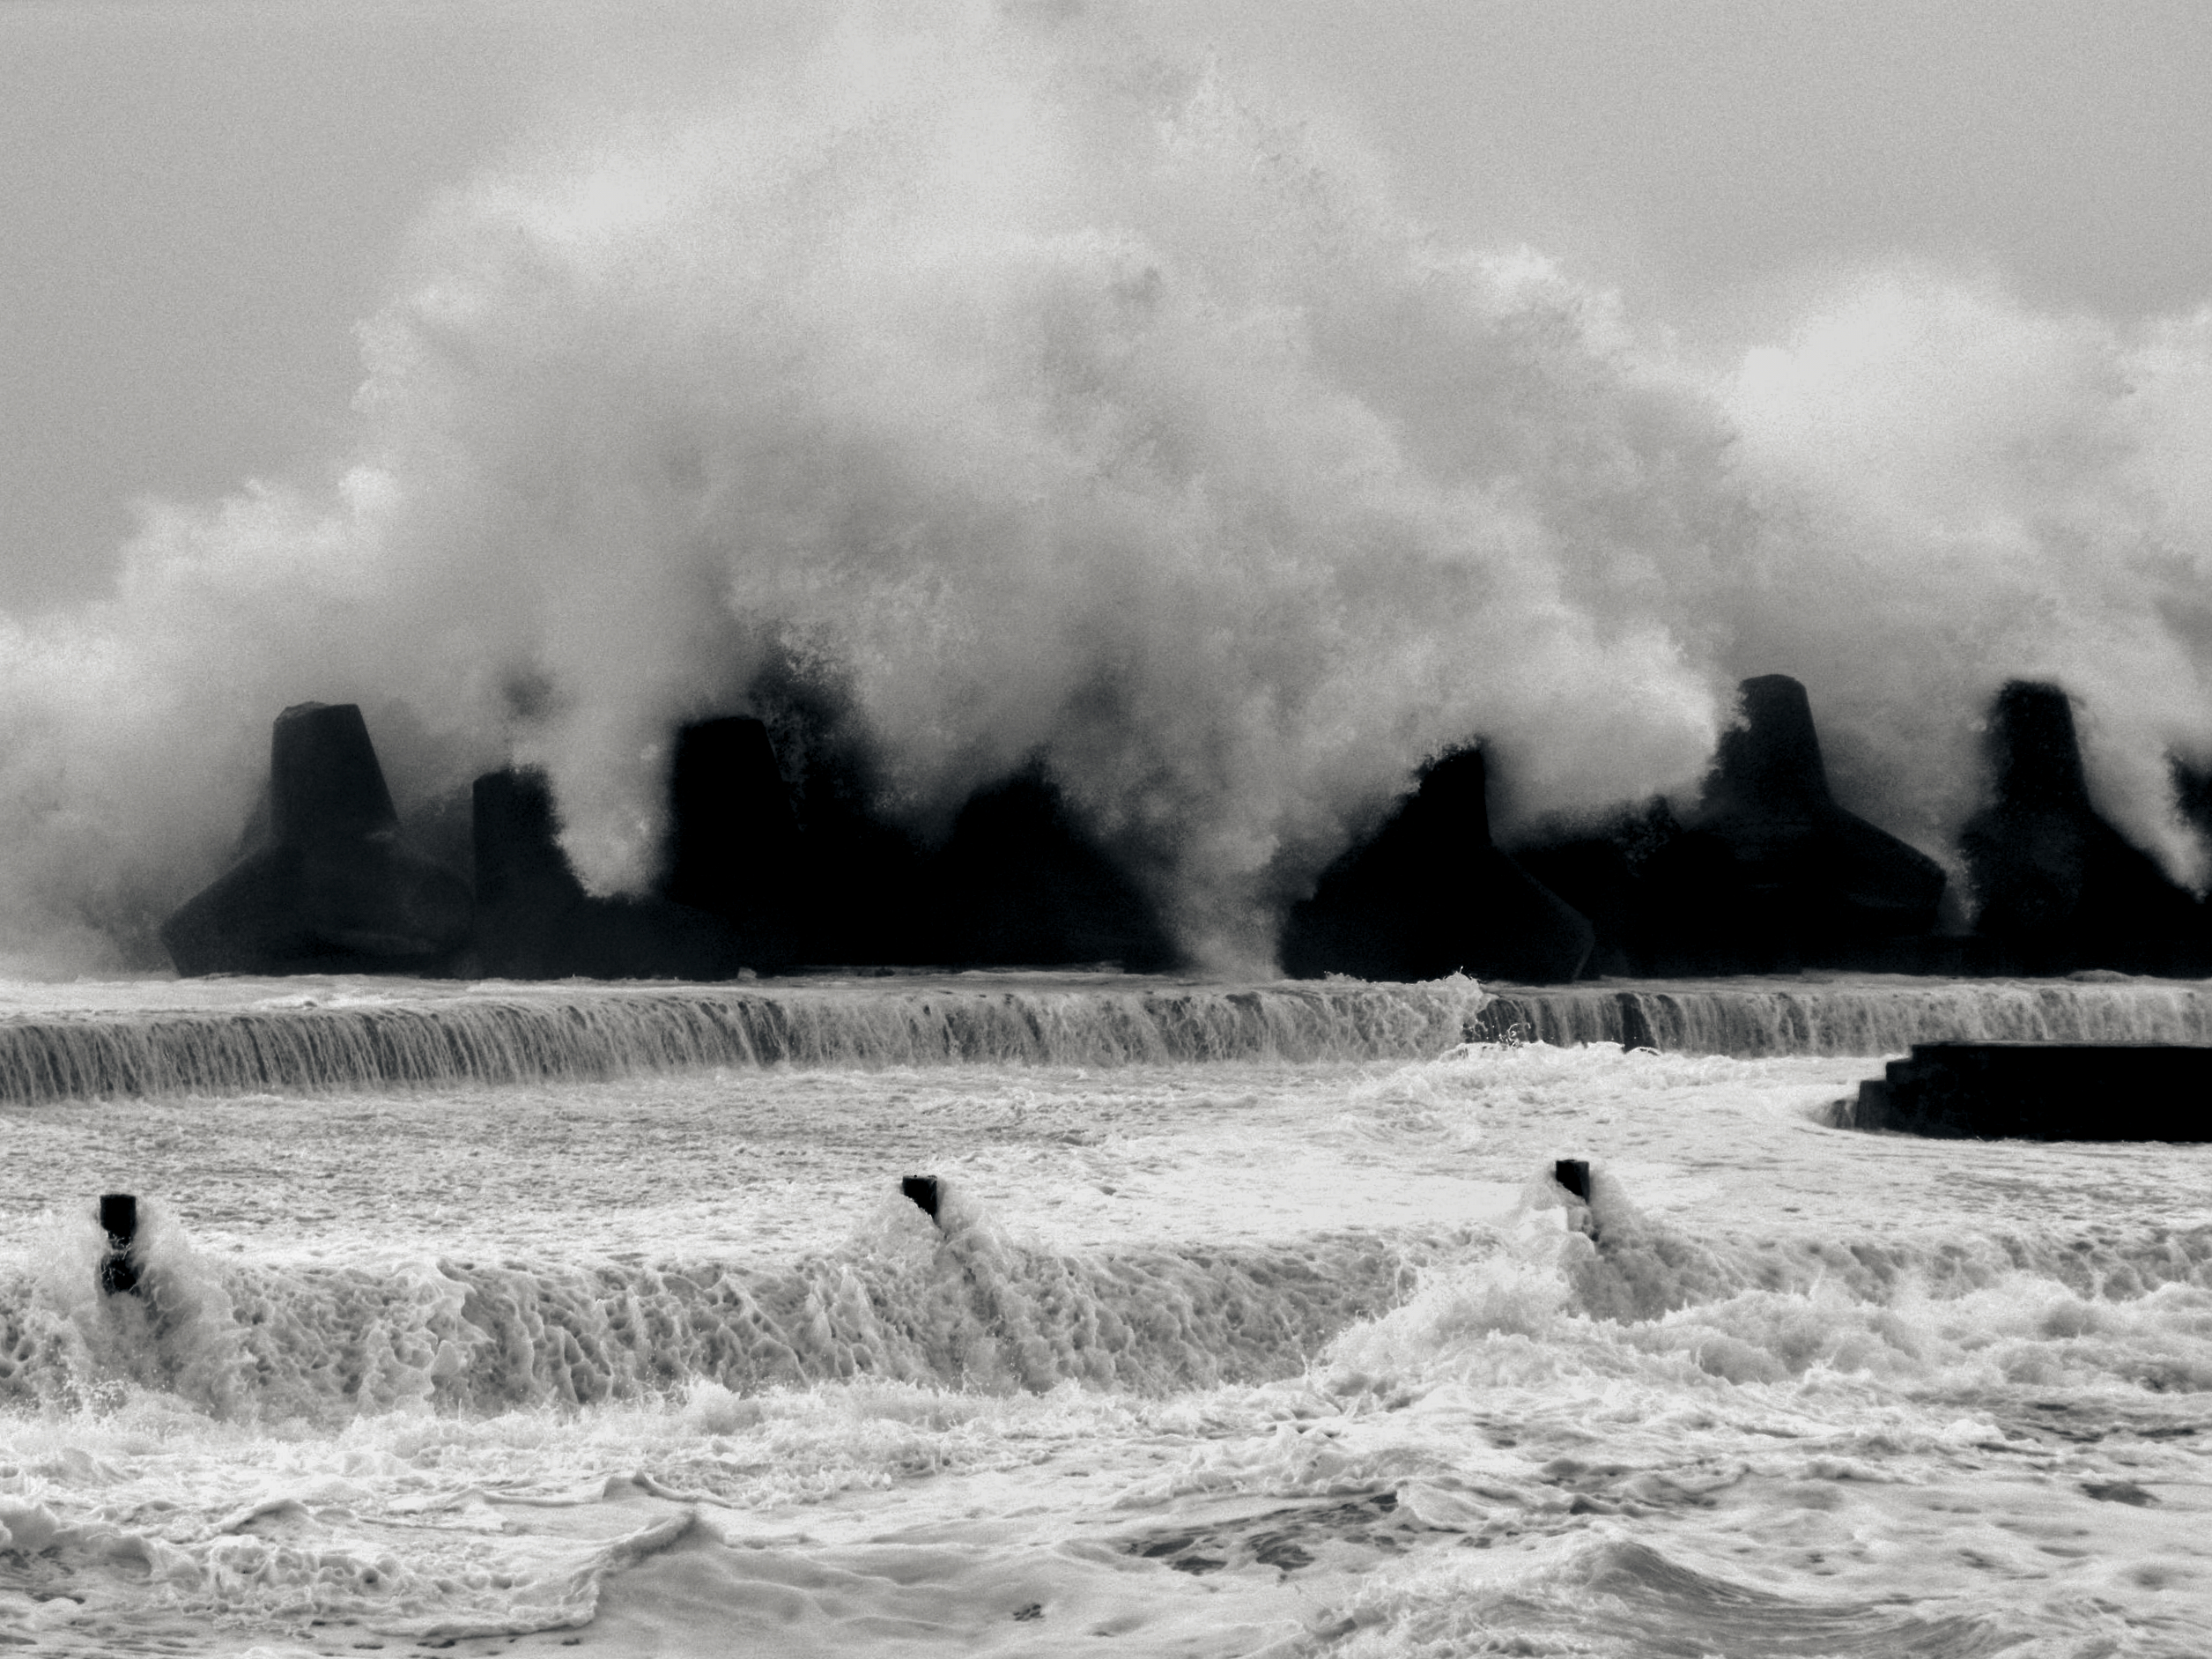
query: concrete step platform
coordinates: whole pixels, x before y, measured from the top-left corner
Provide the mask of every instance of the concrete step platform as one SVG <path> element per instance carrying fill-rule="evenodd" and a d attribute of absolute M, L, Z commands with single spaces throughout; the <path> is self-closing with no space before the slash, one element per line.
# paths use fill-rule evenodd
<path fill-rule="evenodd" d="M 1942 1041 L 1915 1044 L 1908 1058 L 1888 1063 L 1883 1078 L 1862 1083 L 1847 1126 L 1950 1138 L 2191 1142 L 2212 1140 L 2212 1046 L 2127 1042 Z"/>

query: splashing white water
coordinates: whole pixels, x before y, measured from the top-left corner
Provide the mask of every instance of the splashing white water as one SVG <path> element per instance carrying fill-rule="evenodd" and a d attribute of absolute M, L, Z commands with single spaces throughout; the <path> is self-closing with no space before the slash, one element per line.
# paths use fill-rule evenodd
<path fill-rule="evenodd" d="M 1440 247 L 1405 220 L 1369 166 L 1239 95 L 1228 74 L 1155 57 L 1108 17 L 1034 19 L 957 7 L 891 25 L 846 23 L 722 107 L 599 131 L 470 180 L 426 214 L 395 298 L 364 326 L 359 442 L 332 486 L 256 485 L 222 503 L 152 512 L 109 601 L 0 633 L 0 929 L 18 969 L 151 959 L 151 924 L 223 863 L 256 782 L 270 716 L 301 698 L 361 700 L 403 798 L 516 756 L 551 768 L 572 858 L 596 890 L 632 889 L 652 878 L 670 730 L 682 718 L 741 707 L 763 669 L 795 667 L 838 685 L 884 756 L 889 808 L 928 829 L 977 784 L 1041 754 L 1082 816 L 1163 900 L 1185 946 L 1215 966 L 1264 964 L 1279 909 L 1436 750 L 1481 733 L 1498 757 L 1506 822 L 1695 783 L 1741 674 L 1785 670 L 1808 681 L 1846 798 L 1940 853 L 1978 789 L 1972 737 L 1990 691 L 2008 675 L 2053 674 L 2083 695 L 2092 774 L 2121 822 L 2194 876 L 2163 770 L 2169 750 L 2212 754 L 2203 606 L 2212 311 L 2126 336 L 1929 277 L 1882 278 L 1805 321 L 1797 339 L 1716 379 L 1536 254 Z"/>
<path fill-rule="evenodd" d="M 1841 1135 L 1815 1114 L 1868 1060 L 1727 1058 L 1526 1043 L 1404 1062 L 803 1069 L 405 1095 L 144 1102 L 119 1135 L 113 1107 L 55 1102 L 4 1117 L 24 1175 L 0 1208 L 0 1631 L 67 1652 L 176 1646 L 284 1654 L 581 1627 L 603 1651 L 880 1651 L 891 1627 L 917 1652 L 1033 1651 L 1105 1633 L 1142 1651 L 1411 1655 L 1447 1652 L 2201 1655 L 2208 1637 L 2203 1404 L 2212 1383 L 2212 1146 L 2133 1148 Z M 144 1298 L 96 1296 L 94 1193 L 142 1192 Z M 938 1224 L 899 1195 L 898 1174 L 927 1168 L 945 1182 Z M 1587 1210 L 1549 1178 L 1562 1153 L 1590 1161 Z"/>
<path fill-rule="evenodd" d="M 1239 987 L 1135 976 L 972 973 L 893 981 L 788 979 L 772 988 L 481 984 L 294 977 L 273 997 L 270 981 L 228 979 L 174 986 L 73 984 L 57 993 L 0 981 L 0 1108 L 63 1100 L 439 1088 L 774 1069 L 940 1067 L 982 1063 L 1103 1067 L 1261 1060 L 1302 1063 L 1432 1055 L 1468 1041 L 1601 1043 L 1690 1055 L 1897 1055 L 1922 1041 L 1965 1040 L 2201 1043 L 2212 1039 L 2212 986 L 2201 981 L 1942 981 L 1871 975 L 1485 990 L 1461 975 L 1409 987 L 1340 980 Z"/>

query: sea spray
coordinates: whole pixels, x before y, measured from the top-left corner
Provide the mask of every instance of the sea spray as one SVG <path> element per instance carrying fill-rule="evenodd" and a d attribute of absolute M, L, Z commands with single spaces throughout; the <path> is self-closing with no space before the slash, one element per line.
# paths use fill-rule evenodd
<path fill-rule="evenodd" d="M 2202 1653 L 2212 1560 L 2190 1507 L 2203 1487 L 2212 1149 L 1939 1144 L 1825 1129 L 1813 1114 L 1867 1058 L 1719 1056 L 1526 1041 L 1343 1062 L 772 1068 L 420 1093 L 49 1103 L 0 1114 L 12 1170 L 5 1353 L 22 1383 L 0 1416 L 0 1628 L 87 1651 L 224 1633 L 276 1649 L 581 1626 L 609 1649 L 781 1641 L 866 1651 L 892 1623 L 964 1651 L 1106 1636 L 1147 1650 L 1415 1655 L 1482 1644 L 1595 1651 Z M 122 1187 L 166 1205 L 223 1306 L 231 1396 L 88 1342 L 96 1194 Z M 948 1234 L 898 1192 L 917 1172 L 943 1182 Z M 1572 1204 L 1551 1176 L 1562 1156 L 1591 1165 L 1594 1205 Z M 47 1189 L 70 1248 L 21 1215 Z M 202 1004 L 250 989 L 184 984 L 164 992 Z"/>
<path fill-rule="evenodd" d="M 266 722 L 300 699 L 361 702 L 403 806 L 514 759 L 549 767 L 577 868 L 600 891 L 651 880 L 676 722 L 750 707 L 765 683 L 832 685 L 884 759 L 876 811 L 934 834 L 974 787 L 1040 759 L 1085 823 L 1158 898 L 1197 959 L 1249 971 L 1269 960 L 1279 914 L 1441 747 L 1483 737 L 1498 765 L 1501 827 L 1696 784 L 1742 675 L 1790 671 L 1812 692 L 1841 800 L 1939 856 L 1978 797 L 1973 728 L 2003 678 L 2048 676 L 2081 694 L 2089 764 L 2104 808 L 2192 879 L 2200 856 L 2169 800 L 2167 754 L 2212 755 L 2200 564 L 2208 313 L 2125 330 L 2038 314 L 1993 287 L 1910 271 L 1831 286 L 1783 341 L 1716 374 L 1596 286 L 1528 250 L 1443 246 L 1408 221 L 1372 167 L 1239 86 L 1235 66 L 1163 59 L 1111 9 L 940 7 L 838 19 L 728 97 L 518 152 L 430 204 L 386 303 L 366 322 L 357 427 L 327 486 L 271 481 L 218 502 L 149 507 L 109 598 L 0 627 L 0 938 L 18 970 L 158 963 L 152 927 L 225 864 L 255 795 Z"/>
<path fill-rule="evenodd" d="M 683 1393 L 703 1381 L 747 1394 L 868 1377 L 942 1388 L 1046 1392 L 1066 1382 L 1143 1396 L 1294 1374 L 1344 1324 L 1391 1305 L 1426 1260 L 1469 1242 L 1442 1228 L 1409 1238 L 1333 1233 L 1280 1248 L 1150 1248 L 1075 1259 L 1014 1242 L 955 1184 L 933 1224 L 900 1204 L 849 1249 L 771 1267 L 695 1259 L 650 1263 L 386 1259 L 349 1267 L 300 1262 L 270 1267 L 203 1258 L 159 1206 L 151 1206 L 142 1293 L 103 1297 L 92 1279 L 82 1225 L 57 1223 L 44 1273 L 0 1287 L 0 1404 L 69 1409 L 151 1388 L 217 1417 L 330 1422 L 394 1411 L 490 1412 Z"/>
<path fill-rule="evenodd" d="M 1491 1226 L 1315 1233 L 1273 1245 L 1166 1244 L 1067 1253 L 1012 1238 L 959 1182 L 944 1181 L 935 1220 L 889 1191 L 847 1248 L 788 1261 L 492 1261 L 381 1255 L 353 1265 L 224 1260 L 202 1254 L 160 1204 L 151 1205 L 141 1293 L 102 1296 L 90 1269 L 98 1248 L 81 1217 L 55 1223 L 38 1273 L 11 1279 L 0 1297 L 0 1403 L 78 1410 L 151 1389 L 217 1417 L 322 1422 L 400 1411 L 474 1414 L 682 1394 L 704 1381 L 742 1396 L 869 1378 L 928 1387 L 1045 1393 L 1066 1384 L 1146 1396 L 1293 1376 L 1318 1360 L 1338 1393 L 1532 1377 L 1528 1369 L 1775 1382 L 1820 1367 L 1949 1387 L 2130 1386 L 2163 1392 L 2212 1389 L 2212 1226 L 2040 1237 L 1959 1230 L 1910 1239 L 1705 1236 L 1644 1214 L 1621 1181 L 1599 1170 L 1587 1206 L 1557 1189 L 1548 1169 L 1528 1183 L 1520 1209 Z"/>
<path fill-rule="evenodd" d="M 1208 1447 L 1147 1489 L 1195 1518 L 1143 1544 L 1184 1572 L 1301 1571 L 1334 1559 L 1351 1567 L 1336 1600 L 1311 1615 L 1310 1637 L 1333 1653 L 1391 1655 L 1456 1651 L 1472 1643 L 1624 1653 L 1653 1650 L 1958 1652 L 2015 1650 L 2031 1626 L 2102 1627 L 2105 1615 L 2060 1585 L 2038 1586 L 2027 1612 L 1945 1586 L 1957 1555 L 1986 1559 L 1991 1537 L 2087 1538 L 2099 1503 L 2155 1506 L 2164 1500 L 2127 1482 L 2082 1478 L 2084 1451 L 2176 1475 L 2196 1465 L 2192 1411 L 2165 1396 L 2205 1388 L 2208 1233 L 2198 1229 L 2180 1278 L 2149 1290 L 2130 1277 L 2080 1295 L 2051 1282 L 2062 1252 L 1953 1235 L 1893 1249 L 1889 1272 L 1853 1272 L 1871 1240 L 1835 1246 L 1693 1232 L 1639 1214 L 1632 1191 L 1602 1181 L 1579 1218 L 1543 1166 L 1489 1252 L 1436 1263 L 1404 1305 L 1347 1329 L 1267 1430 Z M 1927 1490 L 1972 1485 L 2003 1517 L 1964 1537 L 1955 1505 Z M 2143 1261 L 2166 1255 L 2166 1241 L 2138 1233 L 2120 1252 Z M 2137 1650 L 2186 1653 L 2188 1621 Z M 1948 1278 L 1963 1256 L 1978 1259 L 1973 1288 Z"/>

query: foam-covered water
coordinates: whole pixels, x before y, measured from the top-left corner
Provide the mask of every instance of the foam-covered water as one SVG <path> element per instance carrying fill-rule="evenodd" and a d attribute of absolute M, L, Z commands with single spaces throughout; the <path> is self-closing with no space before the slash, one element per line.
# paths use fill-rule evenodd
<path fill-rule="evenodd" d="M 1879 1061 L 1814 1053 L 1748 1057 L 1451 1040 L 1420 1055 L 734 1063 L 605 1077 L 44 1100 L 0 1110 L 0 1638 L 27 1651 L 684 1653 L 1059 1652 L 1073 1645 L 1150 1654 L 2195 1655 L 2211 1648 L 2212 1147 L 1936 1143 L 1828 1129 L 1824 1110 Z M 146 1298 L 99 1297 L 94 1197 L 118 1189 L 144 1196 Z M 143 1005 L 197 1002 L 203 1018 L 276 989 L 147 986 Z M 1587 1214 L 1545 1178 L 1570 1155 L 1598 1172 Z M 913 1172 L 942 1179 L 942 1229 L 897 1193 Z M 895 981 L 839 993 L 891 1002 L 937 990 Z M 2175 987 L 2082 987 L 2164 1008 Z M 574 1004 L 658 995 L 568 986 Z M 54 1018 L 62 987 L 16 1004 Z"/>
<path fill-rule="evenodd" d="M 1564 1047 L 1590 1041 L 1728 1055 L 1884 1054 L 1943 1038 L 2202 1042 L 2212 1039 L 2212 984 L 2092 973 L 2070 981 L 1942 981 L 1905 975 L 1829 974 L 1484 990 L 1461 975 L 1418 985 L 1378 985 L 1348 980 L 1235 985 L 1106 973 L 969 972 L 857 978 L 823 974 L 746 985 L 595 985 L 382 980 L 350 976 L 0 987 L 0 1100 L 24 1102 L 84 1096 L 392 1087 L 590 1079 L 719 1065 L 887 1065 L 988 1063 L 1095 1066 L 1246 1059 L 1322 1061 L 1425 1056 L 1461 1041 L 1536 1040 Z"/>

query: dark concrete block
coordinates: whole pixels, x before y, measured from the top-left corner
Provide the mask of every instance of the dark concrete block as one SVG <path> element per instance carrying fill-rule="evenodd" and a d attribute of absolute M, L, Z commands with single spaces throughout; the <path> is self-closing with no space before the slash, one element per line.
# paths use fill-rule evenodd
<path fill-rule="evenodd" d="M 1128 870 L 1070 811 L 1055 782 L 1037 765 L 979 789 L 962 807 L 940 845 L 931 848 L 897 811 L 898 792 L 869 729 L 843 683 L 815 668 L 773 664 L 746 689 L 788 789 L 798 848 L 789 896 L 797 960 L 816 965 L 1068 966 L 1112 961 L 1135 972 L 1167 968 L 1180 959 L 1155 907 Z M 693 890 L 672 882 L 671 897 Z"/>
<path fill-rule="evenodd" d="M 399 841 L 397 819 L 358 707 L 304 704 L 287 708 L 274 724 L 265 844 L 179 909 L 162 925 L 161 937 L 180 973 L 393 972 L 425 974 L 442 972 L 465 944 L 470 911 L 467 885 L 457 875 L 409 851 Z"/>
<path fill-rule="evenodd" d="M 405 851 L 434 866 L 450 871 L 466 880 L 473 880 L 473 788 L 463 782 L 417 803 L 402 818 L 397 844 Z"/>
<path fill-rule="evenodd" d="M 786 664 L 765 674 L 748 688 L 748 700 L 760 713 L 784 779 L 797 828 L 798 853 L 792 892 L 797 959 L 817 965 L 915 965 L 933 959 L 928 939 L 925 852 L 918 838 L 884 811 L 883 803 L 891 793 L 868 722 L 857 714 L 846 689 L 817 675 L 798 673 Z"/>
<path fill-rule="evenodd" d="M 755 966 L 785 965 L 795 956 L 796 891 L 800 863 L 798 827 L 765 724 L 750 717 L 728 717 L 689 724 L 678 733 L 671 772 L 670 858 L 661 892 L 667 900 L 719 917 L 744 936 Z"/>
<path fill-rule="evenodd" d="M 751 967 L 745 937 L 718 917 L 658 898 L 598 899 L 586 893 L 559 848 L 550 787 L 540 773 L 510 770 L 477 779 L 474 792 L 476 872 L 475 942 L 480 972 L 507 978 L 722 979 Z"/>
<path fill-rule="evenodd" d="M 1644 908 L 1638 953 L 1646 972 L 1788 972 L 1805 966 L 1855 966 L 1879 953 L 1883 942 L 1932 930 L 1945 878 L 1935 861 L 1834 803 L 1805 689 L 1790 677 L 1771 674 L 1742 682 L 1744 723 L 1724 733 L 1698 810 L 1682 832 L 1655 851 L 1644 865 Z"/>
<path fill-rule="evenodd" d="M 1370 980 L 1425 981 L 1461 970 L 1479 978 L 1551 983 L 1575 978 L 1590 955 L 1596 937 L 1590 922 L 1491 844 L 1486 804 L 1484 761 L 1478 749 L 1449 754 L 1426 769 L 1418 787 L 1371 840 L 1348 852 L 1324 871 L 1312 897 L 1291 908 L 1281 944 L 1284 969 L 1294 978 L 1340 973 Z"/>
<path fill-rule="evenodd" d="M 161 937 L 181 974 L 338 972 L 440 973 L 466 939 L 470 911 L 468 886 L 451 872 L 410 856 L 389 840 L 376 838 L 363 841 L 279 845 L 247 859 L 180 908 L 162 927 Z"/>
<path fill-rule="evenodd" d="M 914 835 L 880 819 L 855 801 L 817 802 L 804 820 L 800 870 L 798 950 L 802 960 L 819 964 L 913 965 L 942 959 L 942 953 L 932 949 L 927 854 Z"/>
<path fill-rule="evenodd" d="M 358 705 L 323 705 L 311 702 L 289 707 L 277 718 L 272 733 L 270 781 L 271 836 L 277 845 L 305 845 L 319 841 L 356 840 L 397 830 L 399 821 Z"/>
<path fill-rule="evenodd" d="M 550 786 L 540 773 L 510 769 L 477 777 L 471 790 L 475 899 L 474 933 L 480 971 L 492 976 L 525 979 L 562 976 L 565 943 L 588 900 L 559 848 Z"/>
<path fill-rule="evenodd" d="M 1585 971 L 1596 975 L 1630 975 L 1636 971 L 1644 906 L 1642 876 L 1625 848 L 1615 839 L 1604 836 L 1586 836 L 1513 850 L 1511 858 L 1530 877 L 1588 920 L 1594 930 L 1594 946 Z"/>
<path fill-rule="evenodd" d="M 1883 1078 L 1862 1083 L 1852 1114 L 1853 1127 L 1948 1138 L 2191 1142 L 2212 1139 L 2212 1046 L 2139 1043 L 1959 1042 L 1916 1043 L 1909 1058 L 1888 1063 Z"/>
<path fill-rule="evenodd" d="M 96 1282 L 100 1292 L 107 1295 L 137 1293 L 142 1284 L 136 1248 L 138 1222 L 137 1200 L 133 1194 L 107 1194 L 99 1199 L 99 1220 L 107 1242 L 96 1270 Z"/>
<path fill-rule="evenodd" d="M 1067 810 L 1059 790 L 1040 770 L 1032 769 L 978 793 L 963 807 L 947 842 L 928 861 L 926 879 L 934 897 L 932 937 L 937 959 L 958 965 L 1047 967 L 1113 962 L 1136 973 L 1172 967 L 1177 957 L 1151 904 L 1082 831 Z"/>
<path fill-rule="evenodd" d="M 1959 841 L 1979 904 L 1974 929 L 2000 945 L 2009 972 L 2052 974 L 2090 967 L 2167 974 L 2195 967 L 2201 924 L 2195 899 L 2168 878 L 2149 855 L 2132 845 L 2097 813 L 2090 798 L 2069 700 L 2056 685 L 2016 681 L 2003 686 L 1993 707 L 1988 738 L 1995 789 L 1993 803 L 1969 822 Z"/>

